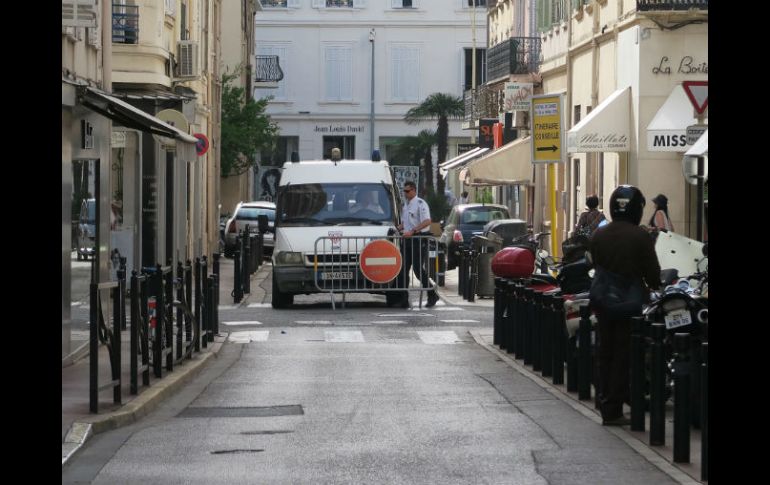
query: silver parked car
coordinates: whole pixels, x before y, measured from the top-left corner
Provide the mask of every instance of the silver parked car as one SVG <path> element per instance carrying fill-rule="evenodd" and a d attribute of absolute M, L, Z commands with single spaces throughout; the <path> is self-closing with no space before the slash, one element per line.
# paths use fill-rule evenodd
<path fill-rule="evenodd" d="M 264 201 L 254 201 L 252 202 L 242 202 L 237 205 L 233 215 L 227 222 L 225 228 L 224 240 L 225 244 L 224 251 L 225 257 L 232 257 L 233 253 L 236 248 L 236 236 L 248 226 L 251 233 L 258 233 L 258 215 L 266 215 L 268 219 L 268 231 L 263 236 L 263 254 L 272 254 L 274 246 L 274 240 L 275 203 Z"/>

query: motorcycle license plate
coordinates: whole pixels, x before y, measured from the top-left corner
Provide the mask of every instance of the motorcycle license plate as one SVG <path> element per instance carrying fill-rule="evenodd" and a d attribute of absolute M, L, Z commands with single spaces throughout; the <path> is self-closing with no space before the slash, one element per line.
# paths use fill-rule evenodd
<path fill-rule="evenodd" d="M 353 272 L 346 272 L 321 272 L 321 280 L 330 280 L 349 279 L 353 279 Z"/>
<path fill-rule="evenodd" d="M 691 316 L 689 310 L 685 309 L 679 309 L 681 310 L 676 310 L 669 313 L 664 317 L 665 321 L 665 325 L 667 329 L 671 329 L 691 324 L 692 322 Z"/>

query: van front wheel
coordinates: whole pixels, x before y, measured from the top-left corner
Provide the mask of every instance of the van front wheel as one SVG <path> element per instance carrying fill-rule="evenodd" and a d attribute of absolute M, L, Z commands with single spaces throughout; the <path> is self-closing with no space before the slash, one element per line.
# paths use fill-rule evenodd
<path fill-rule="evenodd" d="M 272 298 L 271 302 L 273 308 L 278 309 L 284 309 L 290 307 L 293 303 L 293 294 L 288 294 L 280 292 L 274 275 L 273 274 L 272 285 Z"/>

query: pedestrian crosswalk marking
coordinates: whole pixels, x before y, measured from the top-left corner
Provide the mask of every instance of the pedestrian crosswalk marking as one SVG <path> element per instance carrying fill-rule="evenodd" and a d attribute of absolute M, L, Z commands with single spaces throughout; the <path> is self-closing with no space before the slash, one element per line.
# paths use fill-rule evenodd
<path fill-rule="evenodd" d="M 477 320 L 465 319 L 461 319 L 451 320 L 446 319 L 442 320 L 438 320 L 441 322 L 446 323 L 479 323 L 479 321 Z"/>
<path fill-rule="evenodd" d="M 417 333 L 422 341 L 427 344 L 453 344 L 459 341 L 457 336 L 454 331 L 418 331 Z"/>
<path fill-rule="evenodd" d="M 234 343 L 249 343 L 253 341 L 268 341 L 269 331 L 242 331 L 240 332 L 234 332 L 230 334 L 228 340 Z"/>
<path fill-rule="evenodd" d="M 437 307 L 439 308 L 434 308 L 431 310 L 436 311 L 460 311 L 464 310 L 460 307 Z"/>
<path fill-rule="evenodd" d="M 401 320 L 383 320 L 381 321 L 376 321 L 370 322 L 373 324 L 404 324 L 408 322 Z"/>
<path fill-rule="evenodd" d="M 258 321 L 228 321 L 224 322 L 221 322 L 225 325 L 231 326 L 248 325 L 262 325 L 262 322 Z"/>
<path fill-rule="evenodd" d="M 272 304 L 270 303 L 252 303 L 248 305 L 247 304 L 247 308 L 268 308 L 272 307 Z"/>
<path fill-rule="evenodd" d="M 299 320 L 294 322 L 297 324 L 306 325 L 329 325 L 333 322 L 326 320 Z"/>
<path fill-rule="evenodd" d="M 357 330 L 355 331 L 325 331 L 325 341 L 332 343 L 364 343 L 364 338 L 362 332 Z"/>

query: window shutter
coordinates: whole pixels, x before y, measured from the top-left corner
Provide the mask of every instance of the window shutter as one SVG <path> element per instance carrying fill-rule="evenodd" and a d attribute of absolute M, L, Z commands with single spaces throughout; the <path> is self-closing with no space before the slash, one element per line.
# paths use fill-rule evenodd
<path fill-rule="evenodd" d="M 287 7 L 290 8 L 300 8 L 300 0 L 288 0 Z"/>
<path fill-rule="evenodd" d="M 71 27 L 84 27 L 95 28 L 97 25 L 96 0 L 62 0 L 62 26 Z"/>
<path fill-rule="evenodd" d="M 356 8 L 365 8 L 366 6 L 366 0 L 353 0 L 353 7 Z"/>
<path fill-rule="evenodd" d="M 401 8 L 402 6 L 402 0 L 392 0 L 392 8 Z"/>
<path fill-rule="evenodd" d="M 325 0 L 312 0 L 312 7 L 315 8 L 324 8 L 325 6 Z"/>

